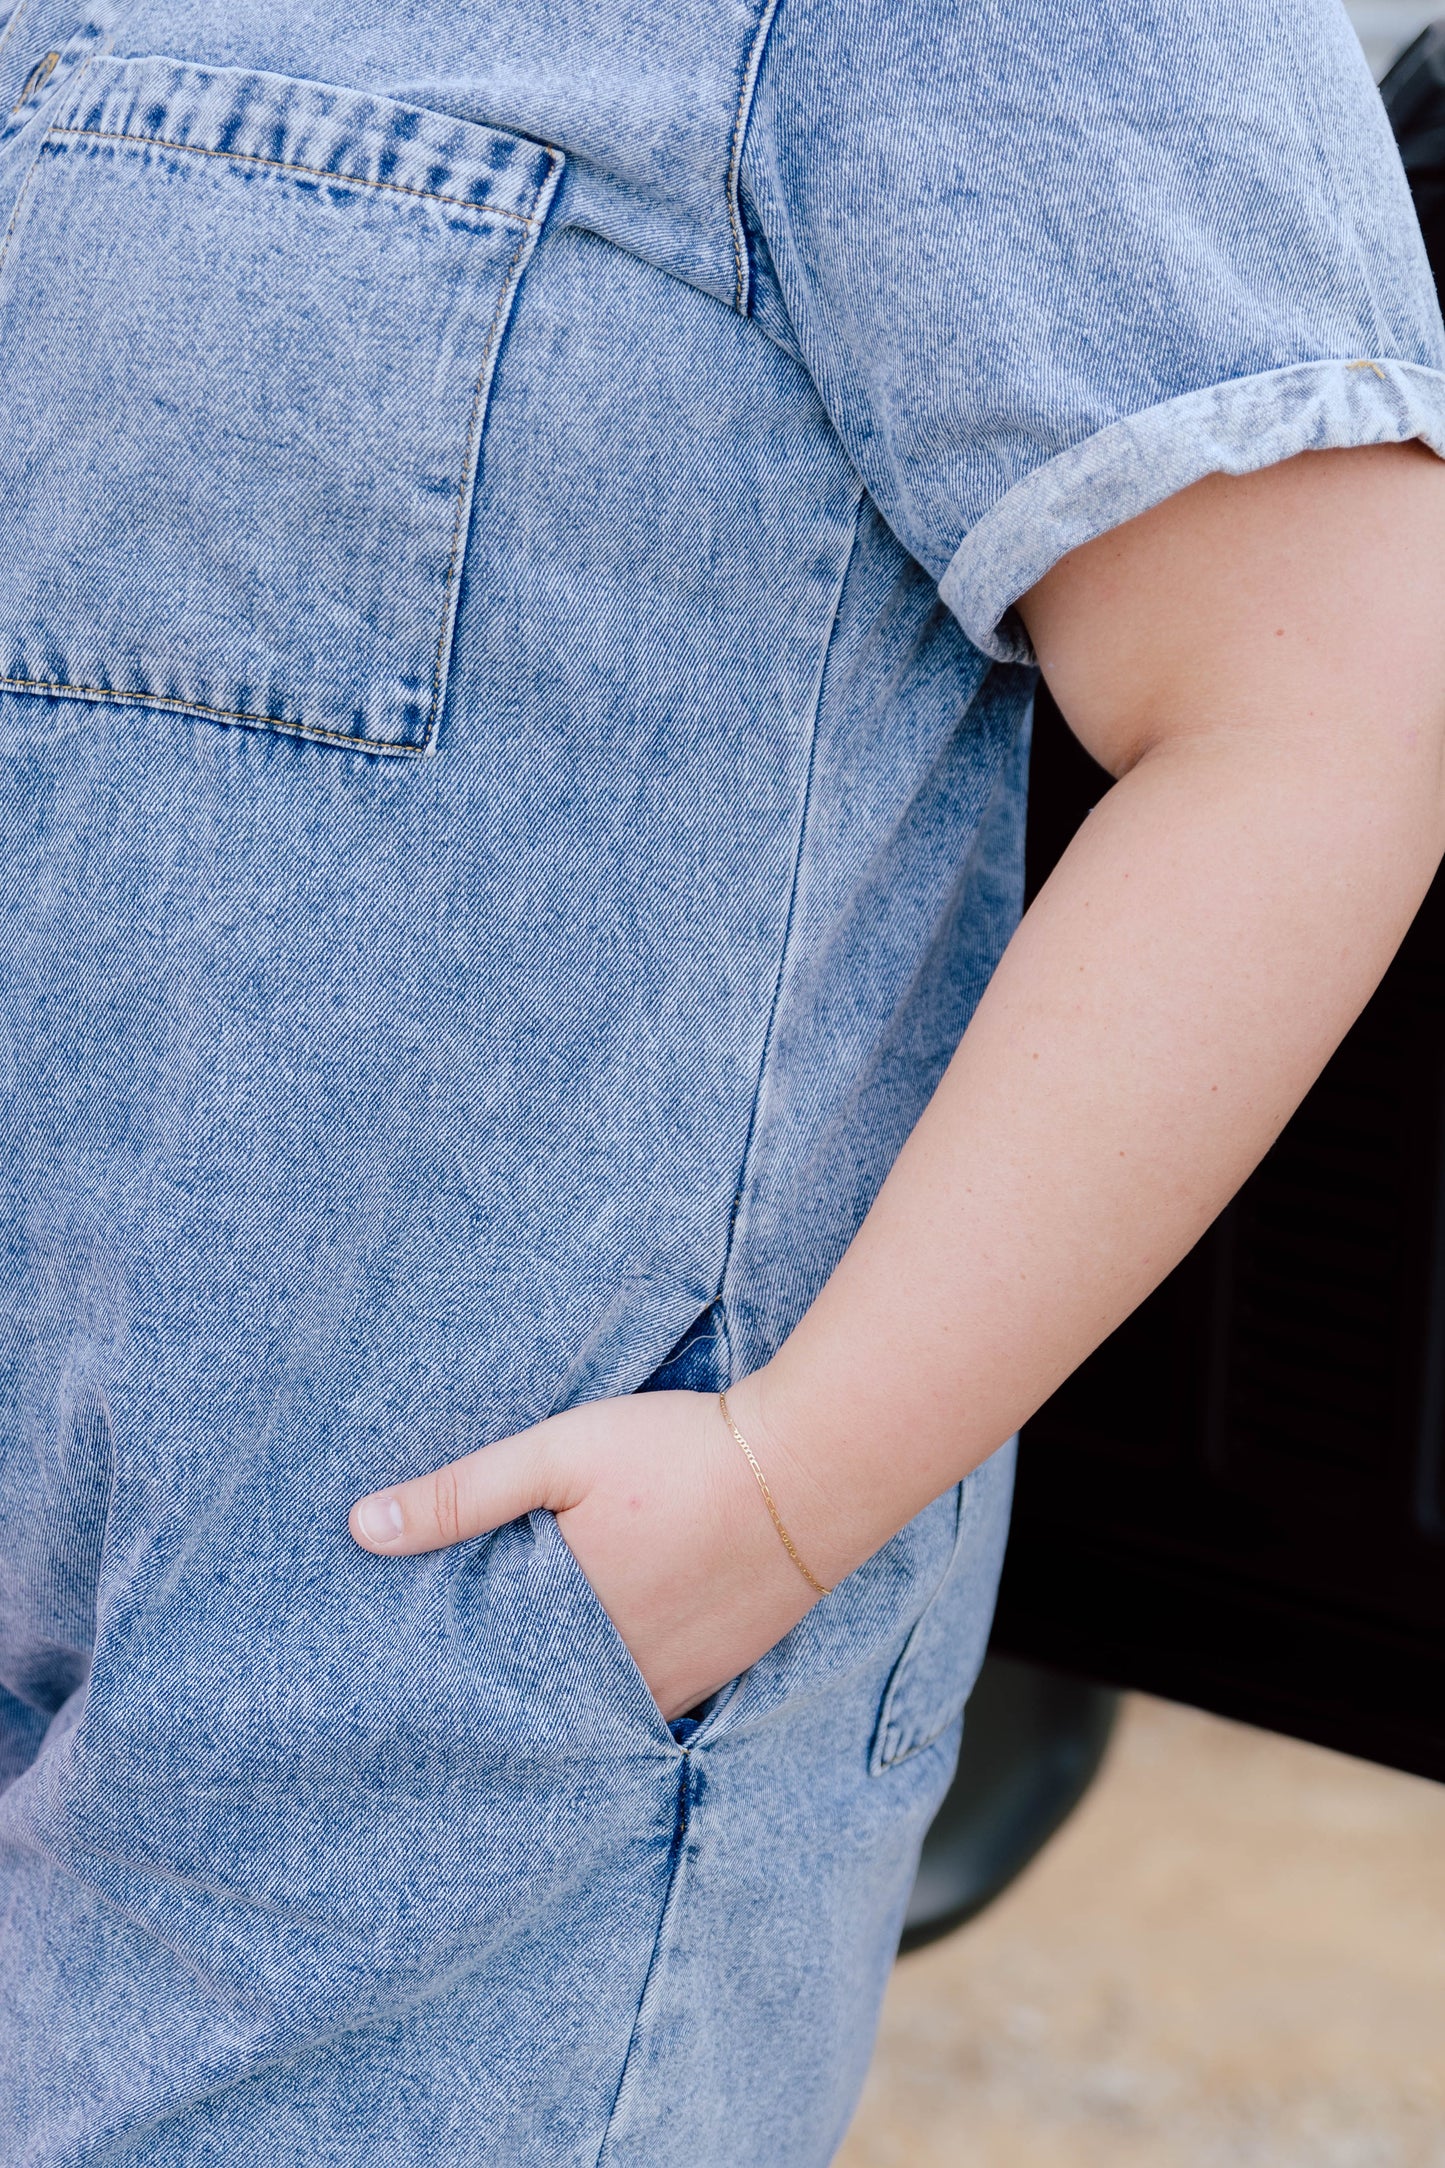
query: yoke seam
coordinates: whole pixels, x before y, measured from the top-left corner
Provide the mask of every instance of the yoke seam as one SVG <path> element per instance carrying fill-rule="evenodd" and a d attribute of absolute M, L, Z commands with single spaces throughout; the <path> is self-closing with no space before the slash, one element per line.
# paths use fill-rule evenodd
<path fill-rule="evenodd" d="M 486 217 L 499 218 L 531 228 L 541 225 L 541 218 L 395 182 L 382 181 L 312 167 L 299 162 L 193 144 L 188 144 L 126 130 L 114 131 L 56 123 L 47 130 L 47 136 L 89 137 L 105 141 L 142 143 L 188 155 L 206 156 L 299 173 L 338 185 L 362 187 L 441 202 Z"/>
<path fill-rule="evenodd" d="M 718 1280 L 718 1300 L 723 1302 L 726 1317 L 725 1291 L 734 1251 L 737 1227 L 752 1170 L 753 1149 L 774 1040 L 783 983 L 792 952 L 798 894 L 811 809 L 819 724 L 828 662 L 837 629 L 846 584 L 857 549 L 866 498 L 862 485 L 855 482 L 856 497 L 851 536 L 837 583 L 826 635 L 823 640 L 811 710 L 808 756 L 788 900 L 777 965 L 747 1127 L 740 1156 L 738 1179 L 729 1214 L 726 1242 Z M 730 1333 L 728 1343 L 730 1370 L 732 1350 Z"/>

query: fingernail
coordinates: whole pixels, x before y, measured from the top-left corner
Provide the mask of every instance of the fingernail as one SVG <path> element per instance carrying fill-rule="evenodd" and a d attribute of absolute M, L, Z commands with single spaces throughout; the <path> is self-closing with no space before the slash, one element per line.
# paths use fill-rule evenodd
<path fill-rule="evenodd" d="M 356 1509 L 356 1518 L 359 1531 L 370 1541 L 376 1543 L 389 1543 L 402 1533 L 404 1524 L 402 1511 L 395 1495 L 381 1494 L 361 1502 Z"/>

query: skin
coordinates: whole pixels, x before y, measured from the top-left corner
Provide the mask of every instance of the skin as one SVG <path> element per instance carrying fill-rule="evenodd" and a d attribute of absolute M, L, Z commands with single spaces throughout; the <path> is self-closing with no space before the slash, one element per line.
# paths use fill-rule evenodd
<path fill-rule="evenodd" d="M 1264 1154 L 1381 978 L 1445 853 L 1445 463 L 1413 445 L 1307 454 L 1247 478 L 1210 477 L 1061 561 L 1018 605 L 1058 703 L 1083 745 L 1115 777 L 1025 917 L 937 1089 L 834 1275 L 773 1359 L 728 1392 L 802 1558 L 831 1586 L 998 1446 L 1183 1257 Z M 673 1391 L 587 1403 L 352 1508 L 351 1533 L 367 1549 L 398 1556 L 444 1546 L 548 1506 L 667 1718 L 683 1713 L 756 1660 L 819 1600 L 780 1545 L 750 1469 L 710 1395 Z"/>

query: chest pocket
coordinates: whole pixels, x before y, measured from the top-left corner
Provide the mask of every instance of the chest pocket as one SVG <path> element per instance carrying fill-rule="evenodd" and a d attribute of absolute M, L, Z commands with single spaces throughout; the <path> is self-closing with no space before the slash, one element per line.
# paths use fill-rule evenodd
<path fill-rule="evenodd" d="M 384 100 L 278 76 L 108 57 L 92 60 L 34 121 L 38 139 L 0 260 L 0 489 L 0 686 L 25 693 L 144 704 L 389 755 L 431 752 L 441 715 L 464 545 L 493 370 L 511 303 L 553 193 L 562 160 L 543 145 Z"/>

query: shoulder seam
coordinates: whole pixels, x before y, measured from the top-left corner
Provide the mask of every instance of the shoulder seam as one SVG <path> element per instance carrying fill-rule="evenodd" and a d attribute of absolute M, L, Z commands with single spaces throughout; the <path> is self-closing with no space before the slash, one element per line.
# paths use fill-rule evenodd
<path fill-rule="evenodd" d="M 744 235 L 739 189 L 742 153 L 751 111 L 752 101 L 767 39 L 780 0 L 764 0 L 745 60 L 734 119 L 726 184 L 726 202 L 735 263 L 735 306 L 738 315 L 747 316 L 751 297 L 750 263 Z"/>

